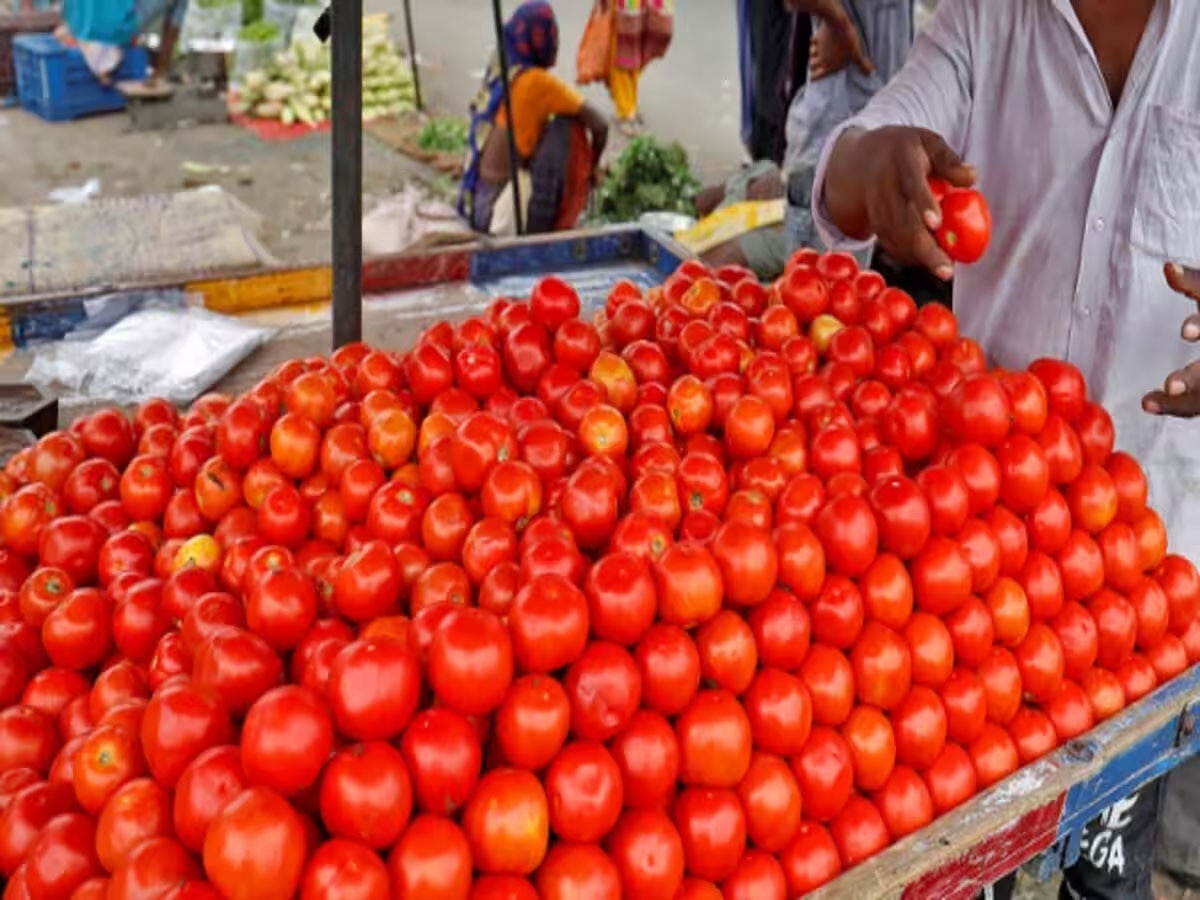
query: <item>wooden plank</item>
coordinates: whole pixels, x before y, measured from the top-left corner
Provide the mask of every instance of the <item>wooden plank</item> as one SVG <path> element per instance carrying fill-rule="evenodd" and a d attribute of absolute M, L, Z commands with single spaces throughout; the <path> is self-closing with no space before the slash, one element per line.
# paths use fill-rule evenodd
<path fill-rule="evenodd" d="M 936 873 L 953 872 L 971 881 L 994 880 L 1065 838 L 1103 810 L 1104 806 L 1195 753 L 1200 739 L 1194 732 L 1180 746 L 1163 755 L 1162 733 L 1171 734 L 1193 698 L 1200 695 L 1200 666 L 1196 666 L 1107 722 L 1048 757 L 1021 770 L 920 831 L 838 878 L 811 896 L 824 900 L 917 897 L 904 891 L 925 877 L 940 878 Z M 1010 829 L 1022 823 L 1036 831 L 1023 848 L 1009 841 Z M 1052 832 L 1047 835 L 1043 815 L 1057 804 L 1058 812 Z M 1127 766 L 1126 778 L 1106 779 L 1103 772 L 1111 767 L 1116 772 Z M 1079 784 L 1094 786 L 1077 789 L 1073 797 L 1069 792 Z M 941 898 L 943 894 L 935 892 L 923 896 Z M 1159 753 L 1155 760 L 1145 755 Z"/>

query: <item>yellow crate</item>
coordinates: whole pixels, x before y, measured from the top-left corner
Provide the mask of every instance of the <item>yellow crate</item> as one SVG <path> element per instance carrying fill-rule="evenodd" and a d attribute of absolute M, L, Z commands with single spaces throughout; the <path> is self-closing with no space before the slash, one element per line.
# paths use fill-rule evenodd
<path fill-rule="evenodd" d="M 332 291 L 332 271 L 328 266 L 279 271 L 242 277 L 196 282 L 186 285 L 184 290 L 203 296 L 204 307 L 218 313 L 232 314 L 262 309 L 309 304 L 328 300 Z"/>

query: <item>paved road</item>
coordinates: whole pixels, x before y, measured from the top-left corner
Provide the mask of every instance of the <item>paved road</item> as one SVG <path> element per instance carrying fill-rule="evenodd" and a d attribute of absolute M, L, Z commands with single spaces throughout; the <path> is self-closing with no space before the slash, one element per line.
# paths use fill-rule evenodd
<path fill-rule="evenodd" d="M 683 0 L 677 20 L 675 40 L 666 58 L 648 68 L 643 85 L 643 111 L 649 130 L 682 143 L 692 157 L 694 167 L 704 179 L 723 178 L 741 162 L 735 7 L 733 0 Z M 477 90 L 482 69 L 494 44 L 491 5 L 487 0 L 412 0 L 417 45 L 426 97 L 438 110 L 462 112 Z M 559 0 L 555 4 L 562 34 L 562 48 L 557 72 L 566 79 L 573 80 L 575 51 L 591 8 L 590 0 Z M 367 0 L 367 9 L 397 14 L 396 27 L 402 27 L 402 0 Z M 591 87 L 586 93 L 602 110 L 612 111 L 604 88 Z M 512 0 L 504 0 L 506 13 L 518 4 Z"/>

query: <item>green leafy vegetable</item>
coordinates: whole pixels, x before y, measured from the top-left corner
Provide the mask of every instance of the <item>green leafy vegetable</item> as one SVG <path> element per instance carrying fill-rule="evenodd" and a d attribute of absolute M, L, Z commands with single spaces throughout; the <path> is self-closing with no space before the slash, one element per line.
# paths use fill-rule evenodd
<path fill-rule="evenodd" d="M 468 132 L 468 124 L 466 120 L 456 117 L 438 117 L 430 120 L 422 129 L 417 138 L 418 145 L 422 150 L 444 153 L 464 152 L 467 146 Z"/>
<path fill-rule="evenodd" d="M 691 215 L 695 214 L 694 199 L 700 185 L 690 168 L 686 152 L 677 142 L 665 145 L 650 136 L 635 137 L 619 156 L 597 191 L 597 219 L 605 224 L 634 221 L 647 212 L 662 211 L 677 212 Z"/>
<path fill-rule="evenodd" d="M 243 27 L 239 33 L 239 40 L 248 43 L 269 43 L 278 39 L 280 35 L 278 27 L 273 23 L 265 21 L 258 21 Z"/>

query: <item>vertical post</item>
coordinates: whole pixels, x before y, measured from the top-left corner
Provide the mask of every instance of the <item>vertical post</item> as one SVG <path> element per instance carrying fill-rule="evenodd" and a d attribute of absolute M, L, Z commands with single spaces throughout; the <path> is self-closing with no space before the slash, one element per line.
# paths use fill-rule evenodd
<path fill-rule="evenodd" d="M 334 0 L 331 4 L 332 32 L 332 267 L 333 271 L 332 328 L 334 349 L 362 339 L 362 0 Z"/>
<path fill-rule="evenodd" d="M 411 0 L 404 0 L 404 9 L 407 45 L 409 60 L 412 71 L 416 109 L 421 112 L 424 108 L 420 76 L 417 59 L 412 12 Z"/>
<path fill-rule="evenodd" d="M 502 82 L 503 100 L 508 126 L 507 130 L 510 176 L 512 181 L 514 209 L 514 220 L 518 237 L 524 234 L 523 209 L 519 180 L 520 159 L 516 148 L 513 124 L 508 61 L 504 37 L 504 25 L 500 0 L 492 0 L 494 27 L 497 44 L 497 52 Z"/>

